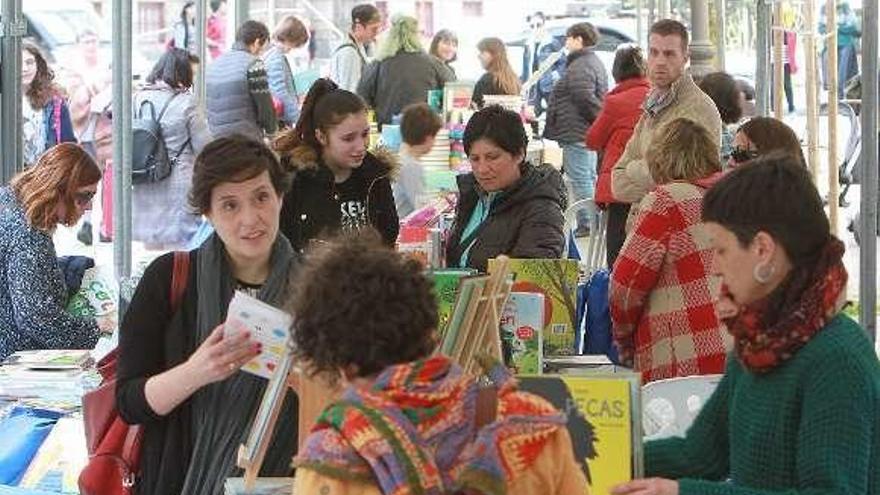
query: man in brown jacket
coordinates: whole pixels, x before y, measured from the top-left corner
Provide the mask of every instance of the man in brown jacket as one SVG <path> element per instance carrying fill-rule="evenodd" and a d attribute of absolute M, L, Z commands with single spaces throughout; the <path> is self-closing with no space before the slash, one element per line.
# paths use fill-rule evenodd
<path fill-rule="evenodd" d="M 643 113 L 621 157 L 613 168 L 611 185 L 614 197 L 620 201 L 637 205 L 654 186 L 646 161 L 653 135 L 666 124 L 678 118 L 686 118 L 694 121 L 706 128 L 720 150 L 721 121 L 720 116 L 712 100 L 699 89 L 685 69 L 688 59 L 689 38 L 685 26 L 676 20 L 665 19 L 657 22 L 651 27 L 649 39 L 648 74 L 653 86 L 643 105 Z"/>

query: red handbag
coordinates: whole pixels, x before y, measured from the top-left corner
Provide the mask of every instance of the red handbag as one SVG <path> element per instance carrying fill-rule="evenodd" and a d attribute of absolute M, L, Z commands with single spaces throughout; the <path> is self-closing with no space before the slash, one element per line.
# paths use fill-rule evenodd
<path fill-rule="evenodd" d="M 143 429 L 142 425 L 130 425 L 121 418 L 116 407 L 116 363 L 118 356 L 118 349 L 114 349 L 97 364 L 97 368 L 102 377 L 102 382 L 98 388 L 85 394 L 83 398 L 83 412 L 89 460 L 77 479 L 80 493 L 84 495 L 130 495 L 139 475 L 141 447 Z M 189 270 L 189 252 L 174 252 L 170 299 L 172 314 L 177 311 L 186 289 Z"/>

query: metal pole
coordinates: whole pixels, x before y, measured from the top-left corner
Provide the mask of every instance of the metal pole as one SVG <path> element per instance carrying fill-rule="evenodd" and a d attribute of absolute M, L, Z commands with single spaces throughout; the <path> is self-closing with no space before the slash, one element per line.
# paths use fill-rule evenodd
<path fill-rule="evenodd" d="M 235 32 L 237 32 L 237 29 L 246 21 L 250 19 L 250 0 L 235 0 Z"/>
<path fill-rule="evenodd" d="M 132 118 L 132 70 L 131 65 L 132 43 L 132 0 L 113 0 L 112 24 L 113 28 L 113 104 L 112 108 L 114 144 L 113 151 L 113 203 L 114 243 L 114 266 L 117 279 L 130 276 L 131 270 L 131 168 L 132 138 L 131 130 Z"/>
<path fill-rule="evenodd" d="M 717 40 L 716 57 L 717 69 L 720 71 L 726 71 L 726 0 L 716 0 L 716 16 Z"/>
<path fill-rule="evenodd" d="M 277 11 L 276 0 L 267 0 L 267 17 L 268 19 L 267 24 L 270 29 L 274 29 L 276 22 L 276 15 Z"/>
<path fill-rule="evenodd" d="M 836 0 L 828 0 L 826 7 L 828 32 L 828 75 L 829 81 L 828 100 L 828 174 L 829 194 L 828 198 L 829 212 L 829 219 L 832 232 L 836 234 L 838 225 L 839 209 L 838 195 L 839 195 L 838 177 L 837 136 L 838 88 L 841 81 L 838 80 L 838 44 L 837 29 Z"/>
<path fill-rule="evenodd" d="M 0 100 L 0 145 L 3 151 L 0 160 L 0 184 L 6 184 L 23 166 L 22 142 L 21 73 L 21 37 L 25 34 L 26 28 L 22 13 L 21 0 L 2 0 L 2 22 L 0 26 L 2 38 L 2 57 L 3 65 Z"/>
<path fill-rule="evenodd" d="M 196 3 L 196 35 L 199 61 L 194 88 L 199 115 L 204 115 L 205 101 L 205 72 L 208 61 L 206 56 L 208 55 L 206 30 L 207 24 L 207 6 L 205 1 L 200 1 Z"/>
<path fill-rule="evenodd" d="M 818 76 L 817 53 L 817 30 L 815 4 L 815 0 L 805 0 L 804 5 L 804 19 L 807 31 L 804 36 L 805 43 L 806 71 L 805 81 L 806 85 L 807 144 L 807 161 L 815 184 L 817 179 L 819 159 L 818 154 Z"/>
<path fill-rule="evenodd" d="M 771 48 L 770 39 L 770 28 L 771 22 L 770 7 L 771 9 L 770 0 L 758 0 L 756 8 L 757 14 L 756 31 L 757 35 L 756 48 L 757 55 L 756 78 L 756 94 L 757 114 L 761 116 L 768 116 L 770 112 L 770 57 Z"/>
<path fill-rule="evenodd" d="M 644 34 L 644 21 L 643 16 L 644 12 L 643 5 L 643 0 L 636 0 L 636 19 L 637 41 L 637 45 L 644 47 L 648 44 L 644 40 L 643 36 Z"/>
<path fill-rule="evenodd" d="M 878 184 L 878 3 L 870 0 L 864 3 L 863 18 L 863 25 L 873 29 L 865 29 L 862 45 L 863 55 L 861 123 L 863 143 L 861 157 L 861 211 L 860 290 L 860 323 L 868 332 L 875 344 L 877 337 L 876 287 L 877 269 L 877 239 L 875 234 L 877 230 Z"/>
<path fill-rule="evenodd" d="M 774 9 L 772 33 L 773 47 L 773 89 L 771 95 L 774 105 L 774 115 L 776 119 L 782 120 L 784 116 L 784 108 L 783 104 L 784 96 L 784 69 L 783 64 L 784 34 L 782 30 L 782 3 L 776 3 Z"/>

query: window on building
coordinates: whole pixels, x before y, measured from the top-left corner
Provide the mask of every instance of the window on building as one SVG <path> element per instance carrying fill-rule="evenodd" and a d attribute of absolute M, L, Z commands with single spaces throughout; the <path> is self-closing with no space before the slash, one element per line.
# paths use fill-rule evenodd
<path fill-rule="evenodd" d="M 464 15 L 474 17 L 483 17 L 483 0 L 464 0 L 462 6 Z"/>
<path fill-rule="evenodd" d="M 428 37 L 433 37 L 434 33 L 434 10 L 433 1 L 416 1 L 416 18 L 418 21 L 423 36 Z"/>
<path fill-rule="evenodd" d="M 152 34 L 147 37 L 139 37 L 138 42 L 164 43 L 167 38 L 165 34 L 159 35 L 160 31 L 165 27 L 165 17 L 164 13 L 165 7 L 163 2 L 155 1 L 139 1 L 137 4 L 137 23 L 133 30 L 140 35 L 146 33 Z"/>

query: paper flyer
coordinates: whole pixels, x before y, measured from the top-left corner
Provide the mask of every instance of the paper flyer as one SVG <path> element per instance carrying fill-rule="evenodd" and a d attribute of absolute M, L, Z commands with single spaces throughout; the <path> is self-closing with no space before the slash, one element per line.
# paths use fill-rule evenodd
<path fill-rule="evenodd" d="M 290 353 L 289 342 L 290 329 L 293 323 L 293 317 L 287 313 L 242 292 L 236 291 L 230 304 L 226 321 L 224 325 L 224 334 L 229 336 L 242 331 L 250 332 L 251 340 L 262 344 L 262 353 L 244 365 L 241 370 L 264 378 L 269 379 L 286 354 Z"/>

